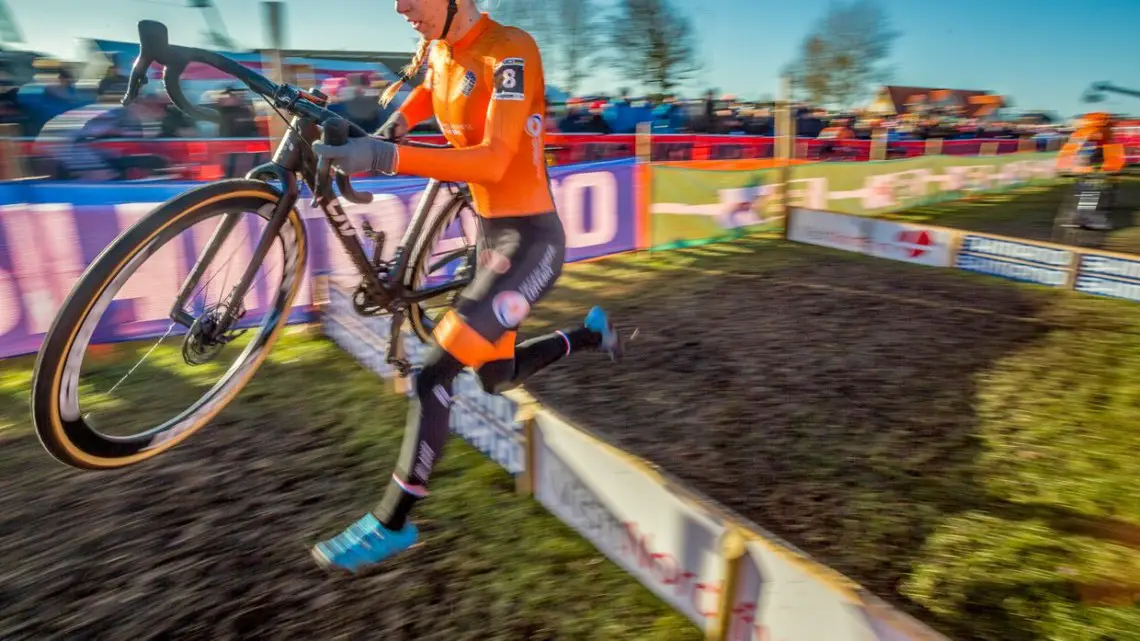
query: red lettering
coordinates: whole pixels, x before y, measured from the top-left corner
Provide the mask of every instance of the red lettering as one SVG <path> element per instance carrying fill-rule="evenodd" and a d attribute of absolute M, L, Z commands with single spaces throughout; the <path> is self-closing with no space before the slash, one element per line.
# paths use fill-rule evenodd
<path fill-rule="evenodd" d="M 683 595 L 692 589 L 692 579 L 696 577 L 694 573 L 681 569 L 679 573 L 679 578 L 677 582 L 677 586 L 676 593 L 679 595 Z"/>
<path fill-rule="evenodd" d="M 624 556 L 631 556 L 635 554 L 637 536 L 636 532 L 637 528 L 636 524 L 629 522 L 622 523 L 624 530 L 624 535 L 622 541 L 622 549 L 621 551 Z"/>
<path fill-rule="evenodd" d="M 717 612 L 717 601 L 722 588 L 720 583 L 714 583 L 708 584 L 701 582 L 697 582 L 694 586 L 692 597 L 692 605 L 694 610 L 706 618 L 716 616 Z M 702 602 L 703 594 L 707 592 L 710 594 L 713 600 L 713 608 L 710 612 L 702 609 Z"/>
<path fill-rule="evenodd" d="M 654 568 L 658 574 L 658 580 L 665 585 L 677 585 L 680 572 L 673 556 L 665 553 L 654 553 L 650 556 L 654 562 Z"/>
<path fill-rule="evenodd" d="M 771 635 L 768 627 L 755 620 L 756 605 L 747 603 L 740 603 L 733 608 L 733 615 L 728 638 L 734 641 L 770 641 Z"/>

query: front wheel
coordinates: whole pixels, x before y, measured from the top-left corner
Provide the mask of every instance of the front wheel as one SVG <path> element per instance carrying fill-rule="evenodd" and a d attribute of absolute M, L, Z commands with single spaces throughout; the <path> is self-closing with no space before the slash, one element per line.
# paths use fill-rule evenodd
<path fill-rule="evenodd" d="M 184 193 L 141 217 L 94 260 L 69 294 L 45 338 L 35 368 L 32 389 L 32 419 L 41 444 L 60 462 L 82 469 L 111 469 L 139 463 L 170 449 L 204 426 L 238 394 L 261 364 L 287 321 L 306 268 L 305 228 L 296 210 L 289 212 L 243 299 L 234 301 L 233 288 L 252 261 L 253 249 L 268 224 L 282 193 L 264 182 L 240 179 L 216 182 Z"/>

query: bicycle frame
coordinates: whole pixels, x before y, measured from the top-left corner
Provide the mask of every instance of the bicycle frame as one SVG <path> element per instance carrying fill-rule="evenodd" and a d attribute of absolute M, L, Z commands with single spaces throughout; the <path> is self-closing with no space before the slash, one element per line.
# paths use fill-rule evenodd
<path fill-rule="evenodd" d="M 420 291 L 410 291 L 398 277 L 409 268 L 410 252 L 406 250 L 414 243 L 431 220 L 430 214 L 443 185 L 438 180 L 430 180 L 391 262 L 379 271 L 366 253 L 362 242 L 331 187 L 318 184 L 319 171 L 317 160 L 311 152 L 311 144 L 321 135 L 316 122 L 297 115 L 277 148 L 272 160 L 251 170 L 245 178 L 264 181 L 277 180 L 283 187 L 282 194 L 256 246 L 250 264 L 225 299 L 223 315 L 218 324 L 223 330 L 240 318 L 240 305 L 252 284 L 275 239 L 300 197 L 298 178 L 315 194 L 314 202 L 321 209 L 362 280 L 360 291 L 369 307 L 395 315 L 389 352 L 389 363 L 396 363 L 404 374 L 407 364 L 396 352 L 399 333 L 408 304 L 421 302 L 466 287 L 471 279 L 471 275 Z M 170 313 L 172 320 L 188 327 L 196 320 L 185 311 L 186 305 L 202 277 L 206 266 L 212 261 L 235 227 L 240 213 L 227 213 L 218 225 L 181 288 Z M 468 202 L 466 188 L 453 196 L 440 215 Z M 373 251 L 377 260 L 383 248 L 378 244 Z M 451 259 L 460 252 L 451 252 L 444 257 Z"/>
<path fill-rule="evenodd" d="M 311 146 L 319 137 L 328 145 L 345 145 L 352 136 L 364 136 L 368 133 L 327 109 L 327 97 L 315 88 L 305 91 L 272 81 L 213 51 L 170 45 L 167 28 L 161 23 L 143 20 L 138 23 L 140 50 L 133 66 L 123 104 L 131 104 L 148 78 L 148 70 L 155 62 L 164 67 L 163 83 L 174 105 L 194 119 L 222 122 L 219 111 L 192 103 L 181 88 L 179 77 L 191 63 L 204 64 L 229 74 L 263 97 L 280 115 L 282 108 L 292 116 L 288 131 L 276 149 L 272 161 L 251 170 L 246 179 L 281 183 L 281 195 L 255 248 L 251 262 L 225 300 L 215 308 L 221 312 L 213 326 L 211 339 L 225 341 L 229 330 L 245 311 L 240 307 L 260 267 L 300 196 L 299 178 L 313 194 L 313 205 L 321 208 L 362 280 L 353 301 L 358 314 L 393 313 L 393 338 L 398 334 L 409 305 L 467 286 L 470 276 L 419 292 L 413 292 L 401 282 L 412 258 L 406 250 L 422 233 L 441 187 L 439 181 L 430 181 L 391 263 L 381 262 L 382 242 L 378 242 L 371 261 L 330 184 L 334 178 L 343 198 L 362 204 L 371 202 L 371 195 L 355 192 L 348 176 L 334 172 L 328 160 L 316 158 Z M 201 280 L 206 264 L 210 263 L 236 226 L 238 213 L 226 213 L 181 287 L 169 315 L 172 320 L 189 328 L 197 321 L 184 308 Z M 466 190 L 455 195 L 444 210 L 446 216 L 470 202 Z M 393 340 L 389 352 L 389 363 L 393 362 L 393 351 L 399 340 Z M 406 361 L 400 361 L 402 375 L 408 367 Z"/>

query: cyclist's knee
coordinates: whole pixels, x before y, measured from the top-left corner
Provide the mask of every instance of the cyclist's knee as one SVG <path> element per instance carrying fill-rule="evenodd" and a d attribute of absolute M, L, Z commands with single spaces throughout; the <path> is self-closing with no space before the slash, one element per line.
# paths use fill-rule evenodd
<path fill-rule="evenodd" d="M 500 394 L 517 386 L 515 379 L 514 364 L 513 360 L 500 360 L 487 363 L 476 372 L 483 390 L 489 394 Z"/>

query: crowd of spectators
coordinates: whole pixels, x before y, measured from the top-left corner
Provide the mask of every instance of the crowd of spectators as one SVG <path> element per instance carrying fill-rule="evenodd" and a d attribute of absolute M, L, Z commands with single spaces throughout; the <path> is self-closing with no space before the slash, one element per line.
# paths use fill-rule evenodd
<path fill-rule="evenodd" d="M 582 96 L 549 106 L 547 131 L 591 134 L 634 133 L 640 123 L 650 123 L 654 133 L 681 133 L 771 136 L 775 131 L 775 110 L 772 103 L 743 101 L 731 96 L 718 96 L 711 92 L 696 100 L 667 95 L 656 99 L 632 98 L 624 91 L 616 96 Z M 989 117 L 984 119 L 966 118 L 959 107 L 920 114 L 884 115 L 858 111 L 836 112 L 797 103 L 795 107 L 797 135 L 811 138 L 870 139 L 876 131 L 885 131 L 890 140 L 1013 138 L 1028 134 L 1059 135 L 1067 132 L 1065 124 L 1036 118 Z M 94 104 L 110 104 L 126 89 L 126 78 L 111 70 L 100 81 L 80 86 L 67 68 L 40 75 L 32 82 L 19 87 L 0 63 L 0 124 L 18 124 L 24 137 L 37 137 L 47 123 L 63 113 Z M 156 122 L 155 134 L 164 137 L 252 137 L 268 135 L 269 109 L 238 84 L 207 91 L 200 100 L 224 114 L 220 127 L 191 122 L 167 101 Z M 384 84 L 363 73 L 326 80 L 321 87 L 330 98 L 330 107 L 370 132 L 378 128 L 391 112 L 377 103 Z"/>
<path fill-rule="evenodd" d="M 639 123 L 648 122 L 655 133 L 676 133 L 772 136 L 775 132 L 775 107 L 772 103 L 746 102 L 731 96 L 717 96 L 710 92 L 700 100 L 687 100 L 668 95 L 661 99 L 632 99 L 623 94 L 616 98 L 593 96 L 572 99 L 559 109 L 552 110 L 553 130 L 568 133 L 634 133 Z M 804 104 L 795 104 L 797 136 L 812 138 L 869 139 L 879 130 L 885 131 L 889 140 L 962 139 L 992 139 L 1017 138 L 1027 135 L 1062 135 L 1069 130 L 1065 123 L 1051 121 L 1047 116 L 967 118 L 963 109 L 956 107 L 919 114 L 885 115 L 861 111 L 831 111 Z"/>
<path fill-rule="evenodd" d="M 198 102 L 216 108 L 222 115 L 220 124 L 194 122 L 171 104 L 158 83 L 151 83 L 140 102 L 127 109 L 118 104 L 128 80 L 112 66 L 99 81 L 77 82 L 73 71 L 65 65 L 52 70 L 39 70 L 31 77 L 19 78 L 0 61 L 0 124 L 16 124 L 21 136 L 38 139 L 45 135 L 88 141 L 103 138 L 249 138 L 269 136 L 270 120 L 277 117 L 266 104 L 239 84 L 219 85 L 201 94 Z M 636 99 L 623 90 L 617 96 L 595 95 L 575 97 L 558 104 L 549 100 L 546 127 L 549 132 L 588 134 L 631 134 L 644 122 L 656 133 L 775 136 L 777 110 L 772 102 L 745 101 L 710 91 L 695 100 L 672 95 Z M 948 106 L 900 115 L 823 109 L 806 104 L 794 104 L 795 128 L 798 137 L 841 141 L 870 139 L 877 133 L 884 133 L 889 141 L 1023 138 L 1028 134 L 1038 138 L 1061 138 L 1072 129 L 1043 115 L 1014 117 L 1000 110 L 984 118 L 969 118 L 962 107 Z M 364 72 L 325 80 L 320 87 L 330 99 L 330 108 L 369 131 L 377 130 L 394 109 L 377 104 L 385 83 Z M 438 133 L 432 122 L 417 128 L 418 133 Z"/>

